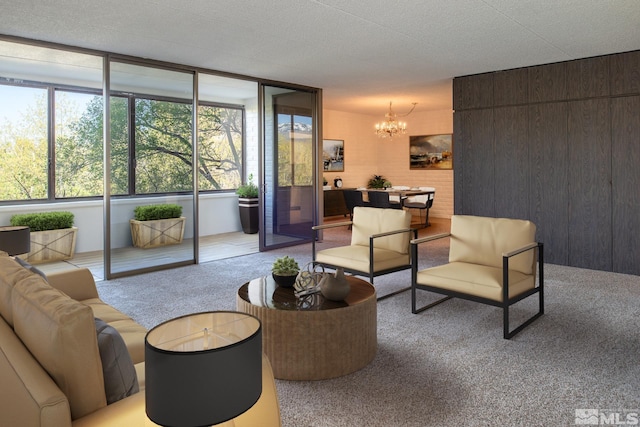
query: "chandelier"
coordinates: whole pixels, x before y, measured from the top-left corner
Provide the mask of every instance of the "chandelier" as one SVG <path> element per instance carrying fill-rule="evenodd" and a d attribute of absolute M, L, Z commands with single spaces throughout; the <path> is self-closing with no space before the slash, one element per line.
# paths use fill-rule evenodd
<path fill-rule="evenodd" d="M 392 107 L 392 101 L 389 104 L 389 112 L 385 114 L 386 120 L 375 124 L 375 132 L 379 137 L 384 138 L 389 137 L 391 140 L 395 134 L 406 134 L 406 122 L 397 121 L 397 114 L 393 112 Z M 412 107 L 410 111 L 402 116 L 403 117 L 407 116 L 412 112 L 415 107 L 416 103 L 412 103 Z"/>

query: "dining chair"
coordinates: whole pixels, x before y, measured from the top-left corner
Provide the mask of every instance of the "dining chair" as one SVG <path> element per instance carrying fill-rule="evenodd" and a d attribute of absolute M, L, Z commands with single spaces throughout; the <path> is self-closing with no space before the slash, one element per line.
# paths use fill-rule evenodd
<path fill-rule="evenodd" d="M 429 210 L 433 205 L 435 194 L 435 188 L 431 187 L 420 187 L 420 190 L 428 192 L 427 194 L 423 194 L 414 196 L 411 196 L 404 200 L 403 206 L 408 209 L 418 209 L 420 217 L 420 223 L 424 229 L 430 225 L 429 220 Z M 422 213 L 425 212 L 425 218 L 423 222 L 422 218 Z"/>
<path fill-rule="evenodd" d="M 362 191 L 353 189 L 355 190 L 343 190 L 344 197 L 346 206 L 350 216 L 350 220 L 353 220 L 353 211 L 356 206 L 363 206 L 367 207 L 370 206 L 370 203 L 364 201 Z"/>
<path fill-rule="evenodd" d="M 389 192 L 379 191 L 369 191 L 368 194 L 369 200 L 371 207 L 378 208 L 388 208 L 401 209 L 403 208 L 402 203 L 391 202 L 389 196 Z"/>

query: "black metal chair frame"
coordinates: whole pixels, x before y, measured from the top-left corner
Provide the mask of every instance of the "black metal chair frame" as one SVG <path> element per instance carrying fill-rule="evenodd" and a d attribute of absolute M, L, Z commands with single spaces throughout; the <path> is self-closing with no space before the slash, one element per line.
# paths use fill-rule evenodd
<path fill-rule="evenodd" d="M 420 216 L 420 222 L 423 226 L 423 228 L 429 227 L 429 210 L 433 205 L 435 194 L 434 192 L 425 193 L 429 196 L 427 200 L 424 204 L 420 202 L 407 202 L 407 199 L 404 200 L 403 206 L 408 209 L 418 209 Z M 424 222 L 422 222 L 422 210 L 426 211 L 426 216 Z"/>
<path fill-rule="evenodd" d="M 316 242 L 318 239 L 318 231 L 343 226 L 350 226 L 354 223 L 351 221 L 319 225 L 312 227 L 314 234 L 312 241 L 312 261 L 314 266 L 318 264 L 334 269 L 339 267 L 344 269 L 344 271 L 356 275 L 367 276 L 372 286 L 374 282 L 374 277 L 394 272 L 412 268 L 411 261 L 411 257 L 408 265 L 378 271 L 374 271 L 374 239 L 401 233 L 413 233 L 413 239 L 417 239 L 417 229 L 410 228 L 375 234 L 369 236 L 369 271 L 364 271 L 347 268 L 343 266 L 316 262 Z M 377 298 L 378 301 L 398 294 L 411 289 L 410 286 Z"/>
<path fill-rule="evenodd" d="M 503 339 L 510 339 L 538 318 L 544 314 L 544 294 L 543 243 L 536 242 L 502 255 L 503 261 L 503 275 L 502 302 L 459 292 L 421 284 L 417 284 L 418 262 L 418 244 L 450 236 L 451 234 L 447 233 L 411 241 L 411 251 L 412 277 L 411 281 L 412 303 L 412 313 L 417 314 L 452 298 L 459 298 L 503 308 Z M 537 249 L 538 258 L 538 285 L 531 289 L 512 298 L 508 298 L 509 292 L 509 259 L 518 254 Z M 539 297 L 539 303 L 538 312 L 511 331 L 509 325 L 509 307 L 529 296 L 537 293 Z M 447 296 L 423 307 L 416 309 L 416 290 L 423 290 L 445 295 Z"/>

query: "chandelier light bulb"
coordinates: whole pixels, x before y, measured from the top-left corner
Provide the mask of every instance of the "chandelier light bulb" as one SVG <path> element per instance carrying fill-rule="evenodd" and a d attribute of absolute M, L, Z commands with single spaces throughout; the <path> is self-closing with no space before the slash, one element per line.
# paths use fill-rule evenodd
<path fill-rule="evenodd" d="M 388 137 L 392 139 L 394 135 L 401 134 L 406 134 L 407 122 L 399 122 L 396 120 L 397 116 L 392 109 L 392 102 L 390 102 L 389 107 L 389 112 L 385 114 L 386 121 L 380 122 L 375 124 L 375 132 L 379 137 L 384 138 Z M 413 103 L 413 106 L 410 111 L 403 116 L 408 116 L 412 112 L 415 107 L 416 103 Z"/>

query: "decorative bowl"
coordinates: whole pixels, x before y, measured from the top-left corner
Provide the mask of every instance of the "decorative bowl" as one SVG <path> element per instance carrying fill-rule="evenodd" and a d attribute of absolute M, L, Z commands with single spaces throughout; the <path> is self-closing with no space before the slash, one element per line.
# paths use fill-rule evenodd
<path fill-rule="evenodd" d="M 274 280 L 279 286 L 288 288 L 293 286 L 296 280 L 297 275 L 282 276 L 272 273 L 272 276 Z"/>

